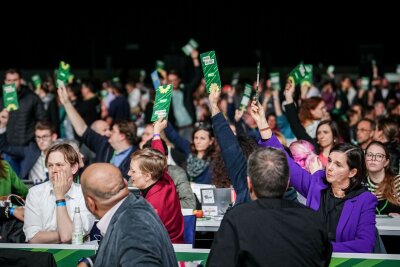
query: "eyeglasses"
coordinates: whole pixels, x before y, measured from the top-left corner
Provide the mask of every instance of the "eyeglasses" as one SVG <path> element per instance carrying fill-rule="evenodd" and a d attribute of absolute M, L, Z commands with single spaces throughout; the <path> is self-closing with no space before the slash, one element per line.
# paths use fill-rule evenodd
<path fill-rule="evenodd" d="M 369 161 L 376 160 L 374 161 L 382 162 L 386 156 L 384 154 L 376 153 L 378 154 L 368 153 L 366 155 L 366 159 Z"/>
<path fill-rule="evenodd" d="M 37 142 L 42 141 L 49 141 L 51 137 L 51 135 L 46 135 L 42 136 L 35 136 L 35 139 Z"/>

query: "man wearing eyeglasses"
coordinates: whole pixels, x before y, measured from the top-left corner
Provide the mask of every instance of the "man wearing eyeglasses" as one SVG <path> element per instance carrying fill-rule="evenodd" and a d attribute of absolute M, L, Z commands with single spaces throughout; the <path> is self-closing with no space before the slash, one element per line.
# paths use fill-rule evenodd
<path fill-rule="evenodd" d="M 366 147 L 373 141 L 374 132 L 375 130 L 375 122 L 369 119 L 363 119 L 358 122 L 356 130 L 356 136 L 358 144 L 365 152 Z"/>
<path fill-rule="evenodd" d="M 34 184 L 37 184 L 43 182 L 47 179 L 47 169 L 44 162 L 46 153 L 49 148 L 57 138 L 57 134 L 54 126 L 50 122 L 43 121 L 36 123 L 34 132 L 35 136 L 35 142 L 30 142 L 27 146 L 19 145 L 13 145 L 7 142 L 6 133 L 9 116 L 9 112 L 4 108 L 0 113 L 0 150 L 21 160 L 21 168 L 19 178 L 32 180 Z"/>

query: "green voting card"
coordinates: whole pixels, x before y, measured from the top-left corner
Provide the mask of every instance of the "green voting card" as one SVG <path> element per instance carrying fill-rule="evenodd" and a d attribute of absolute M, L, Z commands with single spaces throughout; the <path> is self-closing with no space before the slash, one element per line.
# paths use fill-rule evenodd
<path fill-rule="evenodd" d="M 271 87 L 275 90 L 279 91 L 281 90 L 280 79 L 280 73 L 276 72 L 272 72 L 274 73 L 270 73 L 270 75 Z"/>
<path fill-rule="evenodd" d="M 292 70 L 289 74 L 289 79 L 293 84 L 297 85 L 301 83 L 301 82 L 305 77 L 307 73 L 307 71 L 305 66 L 302 62 Z"/>
<path fill-rule="evenodd" d="M 57 78 L 56 82 L 57 88 L 59 88 L 61 84 L 62 85 L 66 86 L 68 84 L 68 80 L 70 76 L 70 65 L 66 63 L 63 61 L 61 61 L 59 67 L 57 74 Z"/>
<path fill-rule="evenodd" d="M 172 84 L 168 84 L 163 86 L 164 85 L 159 86 L 156 92 L 155 105 L 154 103 L 153 111 L 151 119 L 152 122 L 156 121 L 160 118 L 167 118 L 168 116 L 171 101 L 171 97 L 173 88 Z"/>
<path fill-rule="evenodd" d="M 40 77 L 37 73 L 36 75 L 33 75 L 32 78 L 31 78 L 35 89 L 39 89 L 41 86 L 42 82 Z"/>
<path fill-rule="evenodd" d="M 243 95 L 240 104 L 240 109 L 246 111 L 253 91 L 253 89 L 251 85 L 246 83 L 244 89 Z"/>
<path fill-rule="evenodd" d="M 4 107 L 9 111 L 18 110 L 19 106 L 19 104 L 16 89 L 15 84 L 4 84 L 3 87 L 3 95 Z"/>
<path fill-rule="evenodd" d="M 206 83 L 206 89 L 209 94 L 211 90 L 217 92 L 221 90 L 221 82 L 216 58 L 215 51 L 210 51 L 200 55 L 203 72 Z"/>

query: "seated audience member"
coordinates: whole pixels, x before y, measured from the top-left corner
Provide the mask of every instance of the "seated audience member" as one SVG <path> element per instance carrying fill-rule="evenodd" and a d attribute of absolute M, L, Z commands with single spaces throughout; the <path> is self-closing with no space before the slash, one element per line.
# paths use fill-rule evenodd
<path fill-rule="evenodd" d="M 387 214 L 400 216 L 400 176 L 393 173 L 390 166 L 390 161 L 388 148 L 383 143 L 376 141 L 372 141 L 366 149 L 365 157 L 368 176 L 368 183 L 369 189 L 378 199 L 378 205 L 375 212 L 380 215 L 385 215 Z"/>
<path fill-rule="evenodd" d="M 111 163 L 120 169 L 126 179 L 128 179 L 127 174 L 129 169 L 130 159 L 130 154 L 136 150 L 136 146 L 135 145 L 137 141 L 136 130 L 136 124 L 130 121 L 121 121 L 117 122 L 112 126 L 112 130 L 110 136 L 103 135 L 96 132 L 93 129 L 89 128 L 70 101 L 67 94 L 65 87 L 61 86 L 58 90 L 60 101 L 63 104 L 67 114 L 77 135 L 81 137 L 84 144 L 96 154 L 95 162 L 109 162 Z"/>
<path fill-rule="evenodd" d="M 134 152 L 131 156 L 131 162 L 130 169 L 128 173 L 132 182 L 132 185 L 140 190 L 143 197 L 153 206 L 166 228 L 173 243 L 183 243 L 183 231 L 184 233 L 183 217 L 181 211 L 181 207 L 174 183 L 167 171 L 167 160 L 163 153 L 165 153 L 158 133 L 166 127 L 167 120 L 162 122 L 156 121 L 154 128 L 154 135 L 152 144 L 152 148 L 145 148 Z"/>
<path fill-rule="evenodd" d="M 2 196 L 6 196 L 10 194 L 15 194 L 25 198 L 28 192 L 28 188 L 20 179 L 15 173 L 11 166 L 10 167 L 9 163 L 3 160 L 0 160 L 0 197 Z"/>
<path fill-rule="evenodd" d="M 200 123 L 195 125 L 192 136 L 193 142 L 190 142 L 177 133 L 170 122 L 165 130 L 166 137 L 174 144 L 177 149 L 184 153 L 186 160 L 186 170 L 192 182 L 203 184 L 211 184 L 212 174 L 212 169 L 211 162 L 213 161 L 216 148 L 213 131 L 211 127 L 208 123 Z"/>
<path fill-rule="evenodd" d="M 87 210 L 80 185 L 73 182 L 73 177 L 77 172 L 79 168 L 79 157 L 73 147 L 67 144 L 59 144 L 51 147 L 46 155 L 45 162 L 49 172 L 50 181 L 41 184 L 33 187 L 29 191 L 26 201 L 24 231 L 26 236 L 26 240 L 30 243 L 67 243 L 71 242 L 73 226 L 73 218 L 75 207 L 79 207 L 82 219 L 84 234 L 88 233 L 92 227 L 94 222 L 94 216 Z"/>
<path fill-rule="evenodd" d="M 376 128 L 374 134 L 374 141 L 378 141 L 383 143 L 387 148 L 389 152 L 390 165 L 394 173 L 400 173 L 400 168 L 399 170 L 400 162 L 400 156 L 399 125 L 396 121 L 388 118 L 382 118 L 377 121 Z"/>
<path fill-rule="evenodd" d="M 176 165 L 168 165 L 168 172 L 174 183 L 177 191 L 182 209 L 196 209 L 196 199 L 189 182 L 185 170 L 180 167 Z M 166 143 L 161 139 L 162 144 L 164 148 L 165 154 L 167 161 L 169 157 L 168 150 Z M 151 147 L 152 140 L 148 140 L 143 146 L 143 148 L 147 148 Z"/>
<path fill-rule="evenodd" d="M 0 150 L 21 160 L 20 178 L 25 180 L 29 179 L 35 183 L 40 183 L 46 181 L 48 177 L 47 170 L 44 161 L 46 153 L 49 148 L 57 138 L 57 135 L 54 127 L 51 123 L 44 121 L 37 122 L 35 126 L 35 142 L 31 142 L 27 145 L 13 145 L 7 142 L 6 135 L 6 131 L 9 118 L 9 112 L 5 109 L 0 112 Z"/>
<path fill-rule="evenodd" d="M 373 141 L 374 134 L 376 126 L 375 122 L 369 119 L 362 119 L 357 123 L 356 134 L 356 138 L 358 146 L 360 146 L 365 152 L 366 147 Z"/>
<path fill-rule="evenodd" d="M 107 163 L 95 163 L 88 167 L 84 172 L 81 179 L 83 192 L 88 209 L 100 220 L 97 225 L 103 236 L 100 246 L 95 257 L 81 259 L 78 266 L 92 266 L 91 262 L 95 261 L 95 266 L 103 267 L 134 266 L 163 266 L 167 267 L 172 266 L 177 267 L 177 261 L 171 241 L 165 228 L 151 205 L 141 197 L 129 193 L 126 182 L 123 178 L 119 169 L 112 165 Z"/>
<path fill-rule="evenodd" d="M 250 155 L 248 162 L 248 174 L 247 181 L 252 201 L 235 206 L 226 214 L 215 238 L 208 259 L 207 266 L 329 266 L 331 254 L 331 247 L 325 225 L 318 214 L 302 205 L 282 198 L 289 183 L 289 169 L 285 154 L 281 151 L 271 148 L 257 150 Z"/>
<path fill-rule="evenodd" d="M 316 211 L 326 224 L 328 230 L 329 238 L 335 252 L 372 253 L 375 246 L 376 239 L 375 216 L 375 210 L 377 203 L 376 197 L 367 190 L 364 185 L 366 181 L 366 170 L 364 153 L 360 147 L 345 143 L 336 145 L 331 149 L 326 167 L 326 171 L 321 170 L 311 174 L 303 169 L 287 155 L 290 171 L 290 183 L 307 199 L 306 204 L 311 208 Z M 253 102 L 251 107 L 253 116 L 257 123 L 259 128 L 265 130 L 260 132 L 262 139 L 260 145 L 266 147 L 274 147 L 283 150 L 283 147 L 272 133 L 265 118 L 265 114 L 261 105 Z M 293 86 L 289 81 L 286 88 Z"/>
<path fill-rule="evenodd" d="M 313 145 L 309 142 L 304 140 L 297 140 L 299 141 L 292 142 L 289 148 L 295 162 L 301 166 L 299 167 L 301 167 L 311 173 L 313 173 L 318 170 L 322 169 L 322 165 L 319 161 L 318 157 L 315 153 L 315 149 Z"/>

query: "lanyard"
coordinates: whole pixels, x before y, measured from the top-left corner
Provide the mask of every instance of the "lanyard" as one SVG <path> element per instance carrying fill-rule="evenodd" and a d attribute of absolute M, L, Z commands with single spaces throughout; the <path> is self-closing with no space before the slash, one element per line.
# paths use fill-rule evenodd
<path fill-rule="evenodd" d="M 368 183 L 369 187 L 369 191 L 375 194 L 375 191 L 374 193 L 376 186 L 377 185 L 374 185 L 371 181 L 369 176 L 367 176 Z M 381 215 L 381 212 L 386 208 L 388 204 L 388 200 L 386 200 L 385 203 L 381 209 L 380 210 L 377 206 L 376 209 L 376 211 L 378 215 Z"/>

